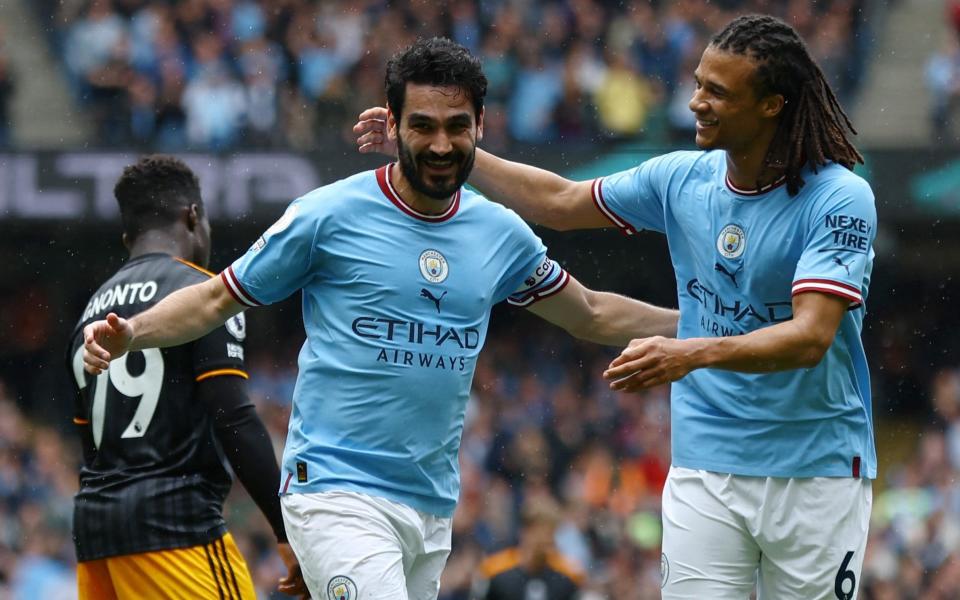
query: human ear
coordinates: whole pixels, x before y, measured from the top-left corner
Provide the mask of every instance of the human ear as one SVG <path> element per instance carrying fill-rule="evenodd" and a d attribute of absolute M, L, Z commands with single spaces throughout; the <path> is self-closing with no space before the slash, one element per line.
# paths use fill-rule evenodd
<path fill-rule="evenodd" d="M 392 110 L 388 108 L 387 118 L 386 123 L 386 130 L 387 136 L 391 141 L 395 141 L 397 138 L 397 129 L 399 125 L 399 121 L 394 114 Z"/>
<path fill-rule="evenodd" d="M 761 107 L 765 117 L 772 118 L 778 116 L 783 110 L 787 102 L 782 94 L 772 94 L 765 97 L 761 102 L 762 106 Z"/>
<path fill-rule="evenodd" d="M 192 231 L 198 227 L 200 222 L 200 212 L 199 208 L 197 204 L 191 204 L 187 209 L 187 225 L 189 230 Z"/>

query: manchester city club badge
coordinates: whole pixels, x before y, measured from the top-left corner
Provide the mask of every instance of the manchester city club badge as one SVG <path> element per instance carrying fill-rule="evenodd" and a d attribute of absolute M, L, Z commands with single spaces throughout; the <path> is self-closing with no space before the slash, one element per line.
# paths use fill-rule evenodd
<path fill-rule="evenodd" d="M 662 553 L 661 558 L 660 564 L 661 580 L 661 590 L 665 587 L 669 579 L 669 562 L 665 553 Z"/>
<path fill-rule="evenodd" d="M 419 266 L 421 274 L 429 283 L 441 283 L 447 278 L 449 270 L 446 258 L 438 250 L 429 249 L 422 252 L 419 258 Z"/>
<path fill-rule="evenodd" d="M 717 240 L 717 250 L 725 257 L 729 259 L 738 258 L 743 254 L 746 244 L 746 240 L 744 231 L 740 226 L 733 224 L 729 224 L 723 228 Z"/>
<path fill-rule="evenodd" d="M 356 586 L 350 578 L 345 576 L 335 576 L 329 582 L 327 586 L 327 592 L 329 600 L 357 600 L 358 596 Z"/>

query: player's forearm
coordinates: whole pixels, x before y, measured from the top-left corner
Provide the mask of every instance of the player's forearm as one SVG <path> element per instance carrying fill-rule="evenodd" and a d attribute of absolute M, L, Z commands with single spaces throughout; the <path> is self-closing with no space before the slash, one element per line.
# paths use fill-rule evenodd
<path fill-rule="evenodd" d="M 205 379 L 197 385 L 197 397 L 206 407 L 213 421 L 216 436 L 235 474 L 268 521 L 280 542 L 286 542 L 286 536 L 276 489 L 280 475 L 271 439 L 247 394 L 245 380 L 240 377 L 228 375 Z"/>
<path fill-rule="evenodd" d="M 256 415 L 251 405 L 243 419 L 226 427 L 218 427 L 218 438 L 237 477 L 268 521 L 279 543 L 287 541 L 276 491 L 280 478 L 280 474 L 270 437 L 263 423 Z"/>
<path fill-rule="evenodd" d="M 597 343 L 615 346 L 626 346 L 632 339 L 656 336 L 676 337 L 679 314 L 678 310 L 659 307 L 620 295 L 606 292 L 593 292 L 588 296 L 593 316 L 589 325 L 585 330 L 586 338 Z"/>
<path fill-rule="evenodd" d="M 212 278 L 205 282 L 181 289 L 169 295 L 152 308 L 133 317 L 130 321 L 133 332 L 133 338 L 130 350 L 138 350 L 146 348 L 175 346 L 195 340 L 221 325 L 229 318 L 243 310 L 243 306 L 234 301 L 219 278 Z"/>
<path fill-rule="evenodd" d="M 567 210 L 573 206 L 568 196 L 577 184 L 551 172 L 528 165 L 505 160 L 477 148 L 475 164 L 468 181 L 488 198 L 515 210 L 523 219 L 557 230 L 573 229 L 577 227 Z"/>
<path fill-rule="evenodd" d="M 683 341 L 690 346 L 690 356 L 695 368 L 707 367 L 741 372 L 760 373 L 816 367 L 828 349 L 832 339 L 826 339 L 812 328 L 808 328 L 795 321 L 788 321 L 743 335 L 715 338 L 694 338 Z"/>

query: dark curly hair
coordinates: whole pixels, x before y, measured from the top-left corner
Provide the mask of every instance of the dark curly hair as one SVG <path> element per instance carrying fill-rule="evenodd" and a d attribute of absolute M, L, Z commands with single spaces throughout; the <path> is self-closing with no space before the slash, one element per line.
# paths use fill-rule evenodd
<path fill-rule="evenodd" d="M 400 119 L 404 103 L 407 83 L 441 86 L 456 86 L 469 95 L 475 111 L 475 117 L 479 119 L 487 88 L 487 80 L 482 70 L 481 63 L 463 46 L 446 38 L 435 37 L 428 39 L 419 39 L 412 45 L 393 56 L 388 62 L 385 80 L 385 85 L 388 105 L 395 118 Z"/>
<path fill-rule="evenodd" d="M 127 166 L 114 187 L 114 195 L 119 205 L 124 233 L 132 240 L 147 230 L 166 227 L 177 221 L 183 209 L 196 203 L 202 215 L 203 205 L 198 178 L 184 162 L 174 157 L 165 155 L 151 155 L 140 158 L 137 163 Z"/>
<path fill-rule="evenodd" d="M 710 45 L 720 50 L 750 57 L 758 64 L 754 77 L 755 92 L 761 97 L 779 93 L 786 101 L 773 139 L 767 152 L 765 161 L 768 166 L 784 169 L 789 195 L 796 195 L 804 183 L 800 172 L 809 163 L 814 172 L 830 160 L 851 170 L 856 162 L 863 163 L 863 158 L 847 136 L 856 132 L 819 67 L 810 55 L 804 41 L 792 27 L 779 19 L 765 15 L 745 15 L 733 20 L 711 40 Z"/>

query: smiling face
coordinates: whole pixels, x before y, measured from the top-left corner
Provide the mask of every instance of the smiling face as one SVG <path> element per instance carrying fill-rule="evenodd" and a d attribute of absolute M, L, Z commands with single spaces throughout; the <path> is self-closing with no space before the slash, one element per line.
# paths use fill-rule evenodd
<path fill-rule="evenodd" d="M 400 167 L 403 175 L 416 192 L 434 200 L 447 200 L 466 182 L 474 163 L 476 144 L 482 136 L 482 111 L 476 120 L 475 109 L 470 96 L 457 86 L 439 86 L 407 83 L 402 114 L 399 123 L 392 111 L 388 118 L 389 136 L 397 141 Z"/>
<path fill-rule="evenodd" d="M 696 144 L 701 150 L 722 149 L 738 155 L 746 155 L 765 152 L 776 129 L 778 116 L 783 108 L 783 97 L 778 94 L 758 97 L 753 80 L 758 64 L 748 56 L 723 51 L 708 45 L 695 72 L 696 89 L 689 103 L 689 107 L 696 115 Z"/>

